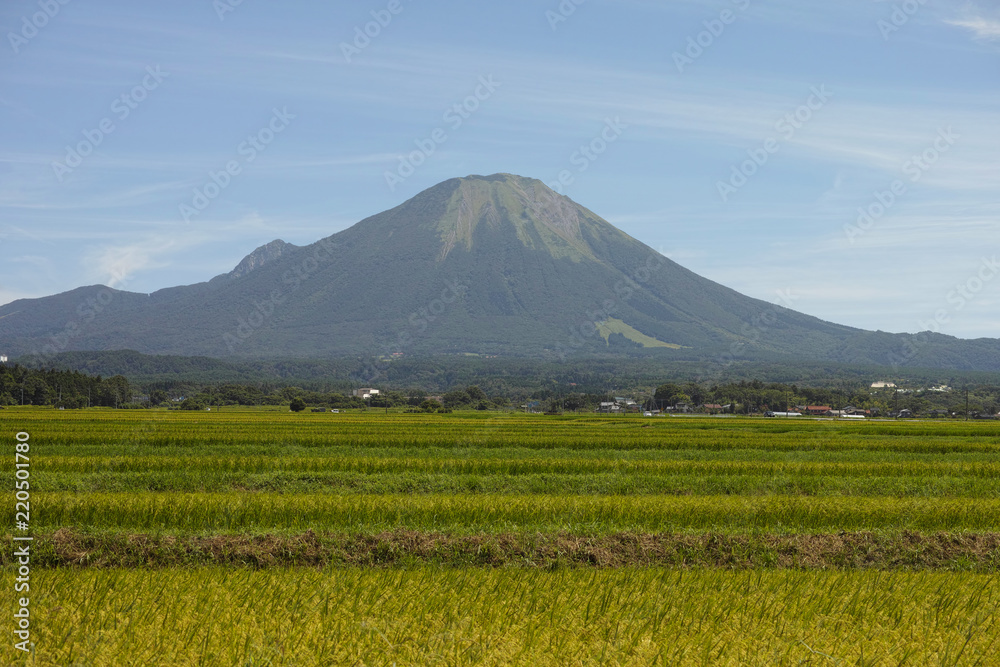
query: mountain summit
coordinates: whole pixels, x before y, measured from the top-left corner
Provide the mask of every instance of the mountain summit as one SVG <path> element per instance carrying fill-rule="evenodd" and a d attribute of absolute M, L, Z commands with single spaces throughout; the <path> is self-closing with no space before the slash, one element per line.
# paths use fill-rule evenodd
<path fill-rule="evenodd" d="M 296 247 L 279 239 L 261 246 L 245 257 L 229 275 L 234 278 L 239 278 L 245 275 L 271 261 L 278 258 L 287 250 L 295 248 Z"/>
<path fill-rule="evenodd" d="M 471 353 L 559 358 L 580 353 L 628 352 L 645 348 L 678 358 L 722 359 L 783 357 L 886 365 L 891 363 L 962 368 L 1000 368 L 1000 343 L 994 340 L 964 341 L 940 335 L 913 336 L 868 332 L 827 322 L 748 297 L 692 273 L 537 180 L 506 174 L 451 179 L 425 190 L 408 201 L 309 246 L 296 246 L 277 240 L 256 249 L 231 272 L 201 284 L 170 288 L 146 296 L 94 286 L 40 299 L 16 301 L 0 308 L 0 348 L 12 355 L 80 350 L 132 349 L 151 354 L 276 357 Z"/>

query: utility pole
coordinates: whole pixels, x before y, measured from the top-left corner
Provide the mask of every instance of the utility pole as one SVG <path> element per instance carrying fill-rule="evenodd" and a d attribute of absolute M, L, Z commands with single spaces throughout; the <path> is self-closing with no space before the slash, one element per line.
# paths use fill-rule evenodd
<path fill-rule="evenodd" d="M 969 419 L 969 390 L 967 386 L 966 388 L 966 421 L 970 420 Z"/>

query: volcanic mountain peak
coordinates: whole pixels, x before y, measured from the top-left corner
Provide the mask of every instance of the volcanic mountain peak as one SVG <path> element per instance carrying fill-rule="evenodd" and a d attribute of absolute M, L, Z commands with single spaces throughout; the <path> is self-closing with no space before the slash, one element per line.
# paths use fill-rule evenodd
<path fill-rule="evenodd" d="M 594 254 L 581 231 L 581 226 L 598 222 L 597 217 L 565 197 L 554 192 L 539 180 L 508 174 L 496 174 L 489 176 L 471 176 L 442 183 L 439 187 L 453 189 L 445 211 L 437 226 L 442 242 L 438 260 L 443 260 L 459 244 L 471 251 L 475 231 L 481 223 L 495 230 L 506 220 L 513 225 L 521 242 L 531 249 L 546 249 L 556 257 L 568 257 L 576 261 L 583 257 L 594 259 Z"/>
<path fill-rule="evenodd" d="M 310 246 L 299 247 L 277 240 L 256 249 L 230 273 L 203 283 L 164 289 L 150 295 L 113 291 L 98 285 L 40 299 L 23 299 L 0 307 L 0 344 L 8 355 L 28 354 L 38 350 L 134 350 L 151 354 L 263 357 L 405 356 L 473 353 L 560 359 L 573 354 L 655 354 L 694 360 L 719 369 L 737 359 L 807 359 L 883 365 L 889 363 L 960 368 L 1000 369 L 1000 340 L 961 341 L 941 335 L 921 338 L 916 348 L 912 336 L 863 331 L 827 322 L 746 296 L 692 273 L 537 180 L 506 174 L 451 179 Z"/>

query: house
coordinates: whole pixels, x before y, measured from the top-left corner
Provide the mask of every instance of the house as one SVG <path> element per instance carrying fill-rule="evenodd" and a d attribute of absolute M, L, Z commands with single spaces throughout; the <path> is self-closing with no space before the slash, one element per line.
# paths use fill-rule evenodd
<path fill-rule="evenodd" d="M 7 363 L 8 359 L 9 358 L 5 355 L 0 355 L 0 363 Z"/>
<path fill-rule="evenodd" d="M 806 414 L 819 416 L 826 415 L 831 411 L 831 406 L 806 406 L 805 411 Z"/>
<path fill-rule="evenodd" d="M 615 404 L 617 405 L 618 411 L 633 412 L 641 412 L 641 406 L 635 401 L 629 398 L 616 396 L 614 399 Z"/>
<path fill-rule="evenodd" d="M 716 414 L 723 411 L 725 409 L 724 405 L 711 403 L 709 404 L 705 404 L 701 406 L 704 411 L 712 414 Z"/>
<path fill-rule="evenodd" d="M 864 419 L 869 416 L 870 416 L 869 411 L 856 409 L 850 410 L 845 409 L 843 410 L 831 410 L 827 413 L 828 415 L 836 418 L 851 419 Z"/>
<path fill-rule="evenodd" d="M 885 381 L 872 382 L 871 387 L 872 389 L 895 388 L 897 387 L 894 383 Z"/>
<path fill-rule="evenodd" d="M 366 400 L 372 397 L 381 394 L 379 390 L 372 388 L 361 388 L 353 391 L 353 396 L 362 398 Z"/>
<path fill-rule="evenodd" d="M 596 411 L 600 413 L 615 413 L 615 414 L 631 412 L 642 413 L 642 406 L 635 401 L 624 397 L 613 397 L 613 401 L 602 401 Z"/>

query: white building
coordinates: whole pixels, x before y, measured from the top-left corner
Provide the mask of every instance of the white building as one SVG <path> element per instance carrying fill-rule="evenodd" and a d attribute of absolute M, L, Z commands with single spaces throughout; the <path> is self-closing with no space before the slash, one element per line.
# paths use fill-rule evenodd
<path fill-rule="evenodd" d="M 893 388 L 897 388 L 895 384 L 891 382 L 881 381 L 871 383 L 871 389 Z"/>
<path fill-rule="evenodd" d="M 372 397 L 381 394 L 379 390 L 372 388 L 361 388 L 353 391 L 353 396 L 362 398 L 366 400 Z"/>
<path fill-rule="evenodd" d="M 0 355 L 0 363 L 5 363 L 8 361 L 8 357 L 5 355 Z"/>

